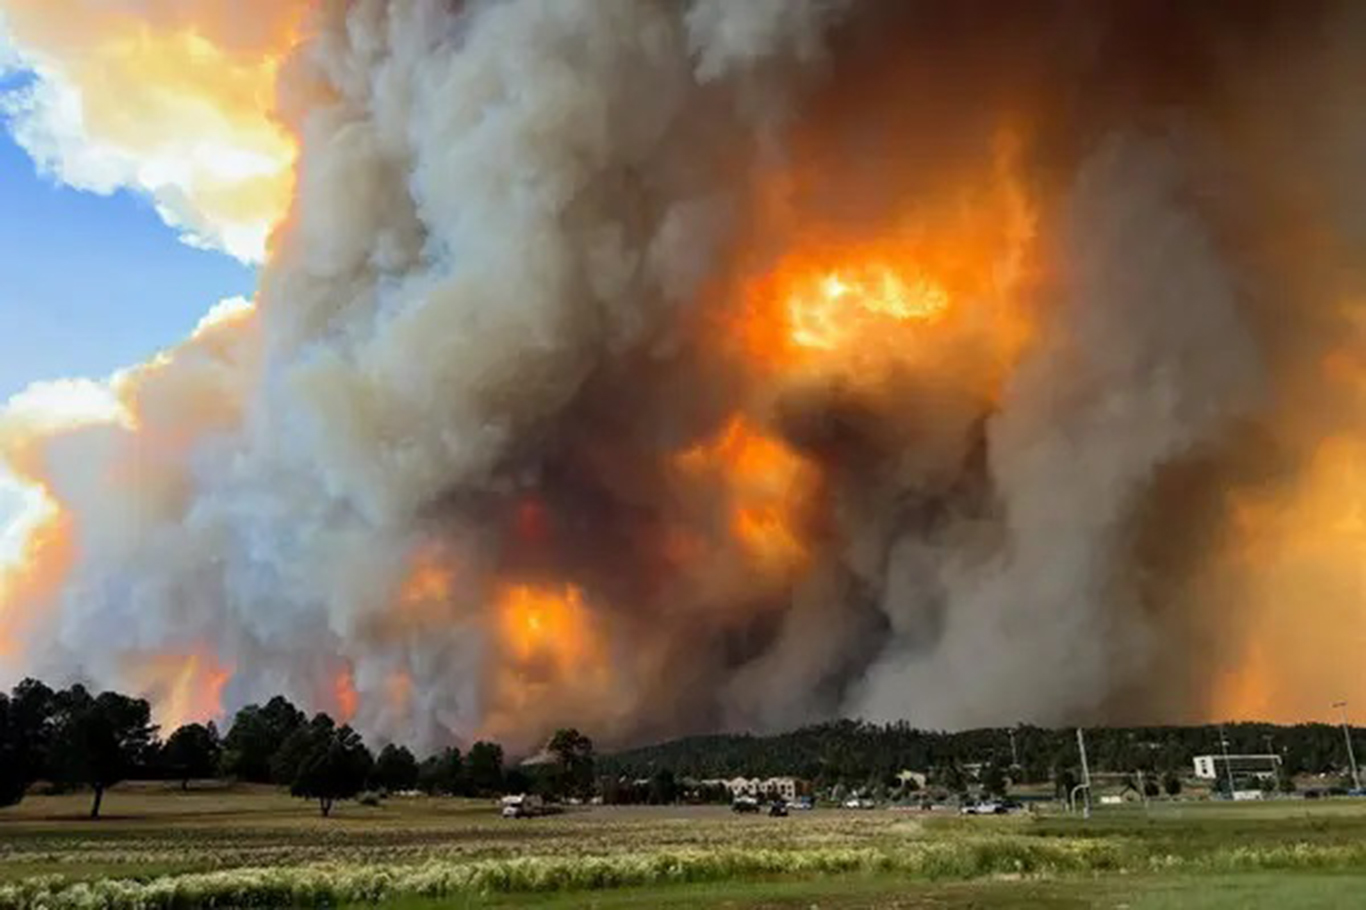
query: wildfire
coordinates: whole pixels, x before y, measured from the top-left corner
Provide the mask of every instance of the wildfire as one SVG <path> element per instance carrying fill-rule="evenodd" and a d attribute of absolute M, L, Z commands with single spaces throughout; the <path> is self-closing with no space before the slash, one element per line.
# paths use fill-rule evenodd
<path fill-rule="evenodd" d="M 349 666 L 337 673 L 334 678 L 332 695 L 337 715 L 337 719 L 343 723 L 348 722 L 355 716 L 359 706 L 359 697 L 354 684 L 353 672 Z"/>
<path fill-rule="evenodd" d="M 517 584 L 506 586 L 498 593 L 494 607 L 495 631 L 501 654 L 493 666 L 491 707 L 482 734 L 496 736 L 533 726 L 544 717 L 548 722 L 557 704 L 572 704 L 576 710 L 607 710 L 611 677 L 602 630 L 594 627 L 591 614 L 580 589 L 572 585 L 552 587 Z"/>
<path fill-rule="evenodd" d="M 164 731 L 168 732 L 188 723 L 210 720 L 222 716 L 222 691 L 233 675 L 233 669 L 222 664 L 208 651 L 195 651 L 188 654 L 167 654 L 138 656 L 128 661 L 128 674 L 136 690 L 152 701 L 157 721 Z"/>
<path fill-rule="evenodd" d="M 1358 439 L 1343 436 L 1322 441 L 1302 475 L 1287 489 L 1235 492 L 1232 504 L 1233 517 L 1226 572 L 1244 609 L 1226 621 L 1224 633 L 1235 649 L 1229 671 L 1211 695 L 1210 714 L 1215 717 L 1296 721 L 1325 715 L 1333 701 L 1360 689 L 1357 654 L 1366 642 L 1360 624 L 1360 605 L 1366 593 L 1366 473 L 1361 470 L 1366 448 Z"/>
<path fill-rule="evenodd" d="M 955 187 L 910 209 L 901 223 L 886 225 L 873 236 L 847 236 L 808 228 L 792 213 L 774 215 L 795 237 L 788 251 L 768 268 L 754 270 L 742 289 L 743 305 L 732 335 L 740 339 L 744 359 L 769 382 L 780 384 L 805 375 L 838 373 L 854 384 L 876 383 L 889 367 L 921 365 L 960 374 L 961 383 L 993 399 L 1031 338 L 1034 326 L 1019 301 L 1036 228 L 1036 216 L 1017 176 L 1017 142 L 1005 134 L 998 141 L 991 166 L 978 185 Z M 946 358 L 965 352 L 971 360 L 947 366 Z"/>
<path fill-rule="evenodd" d="M 587 614 L 581 591 L 571 585 L 561 591 L 518 585 L 509 588 L 501 599 L 499 608 L 501 635 L 505 648 L 514 660 L 524 665 L 538 663 L 560 672 L 566 672 L 581 664 L 594 653 L 595 647 L 588 630 Z"/>
<path fill-rule="evenodd" d="M 807 551 L 797 532 L 798 513 L 815 488 L 818 476 L 813 466 L 778 439 L 763 434 L 743 415 L 735 415 L 715 439 L 696 445 L 677 456 L 676 466 L 692 477 L 716 480 L 724 484 L 730 503 L 730 530 L 758 565 L 776 571 L 796 569 L 807 559 Z"/>
<path fill-rule="evenodd" d="M 854 270 L 837 270 L 807 277 L 787 296 L 786 307 L 792 342 L 802 347 L 833 350 L 865 331 L 874 330 L 886 322 L 931 321 L 946 312 L 949 302 L 947 292 L 939 285 L 919 275 L 908 279 L 892 268 L 883 264 L 875 264 Z"/>

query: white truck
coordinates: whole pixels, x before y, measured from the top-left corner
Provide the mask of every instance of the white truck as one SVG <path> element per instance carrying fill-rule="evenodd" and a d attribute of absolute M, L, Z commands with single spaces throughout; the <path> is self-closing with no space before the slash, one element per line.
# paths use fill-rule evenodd
<path fill-rule="evenodd" d="M 526 818 L 541 814 L 544 807 L 542 800 L 539 796 L 524 794 L 504 796 L 501 801 L 501 814 L 503 818 Z"/>

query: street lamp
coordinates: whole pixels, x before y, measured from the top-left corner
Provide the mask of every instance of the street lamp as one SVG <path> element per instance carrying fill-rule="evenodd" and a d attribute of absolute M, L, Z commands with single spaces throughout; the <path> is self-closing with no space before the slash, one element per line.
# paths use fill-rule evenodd
<path fill-rule="evenodd" d="M 1347 705 L 1345 701 L 1334 702 L 1333 707 L 1341 709 L 1342 715 L 1342 727 L 1346 744 L 1352 774 L 1354 789 L 1360 790 L 1361 786 L 1348 723 Z"/>
<path fill-rule="evenodd" d="M 1076 730 L 1083 778 L 1081 785 L 1073 789 L 1073 801 L 1077 790 L 1084 790 L 1085 798 L 1083 817 L 1089 820 L 1091 812 L 1091 783 L 1083 732 L 1080 727 Z"/>

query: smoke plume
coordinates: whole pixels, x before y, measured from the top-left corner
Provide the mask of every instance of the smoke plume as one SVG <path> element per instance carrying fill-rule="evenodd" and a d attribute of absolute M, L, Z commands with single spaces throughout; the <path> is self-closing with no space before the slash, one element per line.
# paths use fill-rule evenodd
<path fill-rule="evenodd" d="M 849 713 L 928 725 L 1304 718 L 1362 690 L 1357 665 L 1366 524 L 1363 275 L 1366 247 L 1366 18 L 1349 2 L 1070 3 L 571 0 L 328 2 L 254 21 L 230 5 L 122 4 L 73 33 L 46 22 L 38 4 L 3 0 L 17 44 L 80 90 L 88 139 L 34 154 L 61 172 L 122 137 L 106 112 L 201 78 L 134 55 L 104 84 L 75 65 L 134 25 L 276 83 L 274 100 L 194 89 L 195 110 L 222 114 L 207 141 L 252 148 L 254 129 L 293 138 L 275 161 L 299 160 L 254 303 L 221 307 L 182 345 L 97 387 L 99 404 L 67 415 L 14 402 L 0 421 L 0 452 L 35 502 L 16 563 L 0 580 L 0 670 L 121 685 L 149 694 L 165 722 L 216 713 L 280 691 L 380 736 L 431 745 L 489 735 L 524 749 L 568 722 L 611 744 L 710 728 L 770 728 Z M 216 207 L 218 184 L 116 178 L 148 189 L 194 235 L 237 246 L 220 227 L 258 220 Z M 170 160 L 184 148 L 139 130 L 129 160 Z M 199 134 L 198 120 L 152 104 L 151 118 Z M 53 121 L 34 107 L 17 121 L 22 137 Z"/>

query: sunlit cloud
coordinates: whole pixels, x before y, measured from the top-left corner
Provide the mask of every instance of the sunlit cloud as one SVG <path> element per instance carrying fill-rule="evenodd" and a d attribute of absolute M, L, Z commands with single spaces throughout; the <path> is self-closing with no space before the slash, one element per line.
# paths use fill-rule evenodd
<path fill-rule="evenodd" d="M 134 5 L 83 0 L 61 4 L 32 0 L 0 0 L 0 71 L 26 69 L 34 78 L 0 96 L 0 113 L 16 142 L 32 157 L 40 172 L 74 188 L 105 195 L 126 189 L 148 196 L 160 217 L 191 246 L 222 250 L 247 263 L 262 260 L 270 231 L 282 215 L 291 191 L 294 139 L 271 117 L 275 75 L 293 42 L 306 4 L 251 1 L 195 5 L 235 10 L 234 16 L 207 15 L 194 25 L 176 4 Z M 254 20 L 250 29 L 237 23 Z"/>

